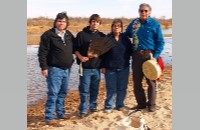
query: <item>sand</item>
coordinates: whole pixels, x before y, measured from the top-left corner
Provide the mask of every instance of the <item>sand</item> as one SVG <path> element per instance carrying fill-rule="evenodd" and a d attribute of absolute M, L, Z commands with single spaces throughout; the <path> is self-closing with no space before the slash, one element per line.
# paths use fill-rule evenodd
<path fill-rule="evenodd" d="M 115 110 L 111 113 L 104 113 L 103 109 L 104 107 L 104 103 L 106 94 L 105 89 L 105 81 L 102 81 L 100 85 L 100 91 L 98 97 L 98 106 L 99 112 L 91 113 L 86 117 L 81 120 L 78 116 L 79 98 L 79 94 L 78 90 L 69 90 L 66 99 L 65 106 L 66 112 L 73 116 L 68 120 L 58 120 L 62 124 L 66 126 L 62 127 L 55 127 L 46 125 L 44 118 L 44 107 L 46 99 L 45 98 L 35 105 L 31 105 L 27 106 L 27 130 L 117 130 L 116 122 L 117 122 L 129 116 L 127 114 L 133 110 L 128 109 L 136 105 L 136 101 L 133 92 L 133 85 L 131 73 L 130 73 L 126 99 L 125 100 L 125 104 L 127 108 L 125 111 L 119 111 Z M 166 66 L 164 72 L 161 77 L 158 84 L 157 91 L 157 110 L 154 112 L 149 112 L 145 109 L 141 111 L 147 126 L 152 130 L 172 130 L 172 66 Z M 134 126 L 139 126 L 140 114 L 137 112 L 128 118 L 134 121 L 131 125 Z M 147 86 L 145 80 L 143 80 L 144 88 L 146 92 Z"/>

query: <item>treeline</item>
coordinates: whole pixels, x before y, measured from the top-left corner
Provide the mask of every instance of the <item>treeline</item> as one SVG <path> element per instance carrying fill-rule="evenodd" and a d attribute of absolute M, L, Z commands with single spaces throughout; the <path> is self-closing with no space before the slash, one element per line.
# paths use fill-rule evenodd
<path fill-rule="evenodd" d="M 40 35 L 47 30 L 53 27 L 53 25 L 54 19 L 43 17 L 40 17 L 36 18 L 28 18 L 27 21 L 27 44 L 38 44 L 40 39 Z M 75 35 L 77 32 L 81 31 L 84 27 L 88 25 L 88 18 L 82 17 L 69 17 L 69 25 L 68 29 Z M 113 19 L 109 18 L 102 18 L 102 23 L 100 26 L 99 30 L 104 31 L 102 32 L 106 33 L 110 32 L 111 26 L 111 22 L 112 24 Z M 155 18 L 161 23 L 162 28 L 164 29 L 171 28 L 172 26 L 172 19 L 159 19 Z M 124 25 L 123 26 L 123 31 L 126 29 L 127 25 L 131 22 L 133 18 L 127 19 L 129 18 L 123 18 L 122 16 L 121 20 L 122 19 Z M 171 37 L 171 34 L 170 35 Z"/>
<path fill-rule="evenodd" d="M 53 21 L 55 20 L 47 17 L 39 17 L 37 18 L 28 18 L 27 21 L 27 26 L 48 26 L 52 27 L 53 25 Z M 69 17 L 69 27 L 81 27 L 87 25 L 88 25 L 88 18 L 84 17 Z M 171 28 L 172 26 L 172 19 L 164 19 L 154 18 L 157 19 L 159 21 L 162 26 L 162 28 Z M 102 18 L 102 26 L 105 27 L 109 27 L 110 30 L 110 26 L 113 20 L 112 18 Z M 133 18 L 127 18 L 121 17 L 122 20 L 124 24 L 124 26 L 126 26 L 131 22 Z"/>

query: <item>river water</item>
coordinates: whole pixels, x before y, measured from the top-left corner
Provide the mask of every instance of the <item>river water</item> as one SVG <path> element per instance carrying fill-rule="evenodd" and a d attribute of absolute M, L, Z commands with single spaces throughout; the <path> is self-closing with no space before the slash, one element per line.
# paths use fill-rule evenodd
<path fill-rule="evenodd" d="M 40 100 L 44 98 L 47 94 L 47 85 L 45 79 L 41 74 L 41 71 L 39 67 L 38 59 L 37 55 L 38 49 L 38 45 L 28 45 L 27 48 L 27 105 L 34 104 L 38 102 Z M 165 40 L 165 45 L 164 50 L 161 55 L 163 58 L 165 65 L 172 65 L 172 37 L 166 37 Z M 71 72 L 69 85 L 69 89 L 72 90 L 77 90 L 79 81 L 78 69 L 78 65 L 75 63 L 72 65 Z M 102 77 L 103 79 L 103 74 Z"/>

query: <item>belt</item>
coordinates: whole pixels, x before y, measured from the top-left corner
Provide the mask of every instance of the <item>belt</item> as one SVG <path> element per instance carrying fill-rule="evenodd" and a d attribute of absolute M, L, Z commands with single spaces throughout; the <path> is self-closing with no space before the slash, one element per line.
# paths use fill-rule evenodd
<path fill-rule="evenodd" d="M 136 50 L 135 53 L 145 54 L 154 52 L 151 50 Z"/>

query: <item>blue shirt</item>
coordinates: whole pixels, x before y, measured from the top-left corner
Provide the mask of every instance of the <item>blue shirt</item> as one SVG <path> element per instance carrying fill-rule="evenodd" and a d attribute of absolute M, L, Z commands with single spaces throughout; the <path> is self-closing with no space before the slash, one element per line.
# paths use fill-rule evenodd
<path fill-rule="evenodd" d="M 126 35 L 133 38 L 134 49 L 137 50 L 151 50 L 155 53 L 153 53 L 153 57 L 157 59 L 159 55 L 160 55 L 164 48 L 164 39 L 162 33 L 161 27 L 159 22 L 150 17 L 143 23 L 142 22 L 140 18 L 138 18 L 134 19 L 128 26 L 125 32 L 125 36 Z"/>

